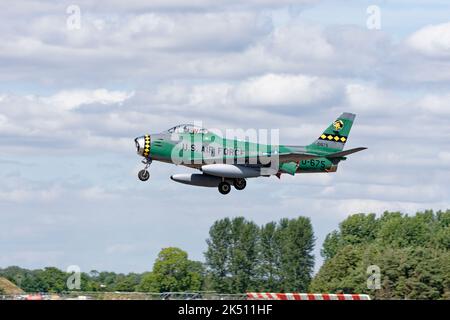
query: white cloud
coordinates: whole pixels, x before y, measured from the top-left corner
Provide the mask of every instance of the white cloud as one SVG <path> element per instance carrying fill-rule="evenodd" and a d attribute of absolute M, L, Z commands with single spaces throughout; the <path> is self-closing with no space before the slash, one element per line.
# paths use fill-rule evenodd
<path fill-rule="evenodd" d="M 74 147 L 74 143 L 78 145 L 98 147 L 98 142 L 102 139 L 103 147 L 112 148 L 122 145 L 123 141 L 109 137 L 102 137 L 101 131 L 126 130 L 134 126 L 132 122 L 121 118 L 115 113 L 104 115 L 100 113 L 88 114 L 76 113 L 76 109 L 81 106 L 85 106 L 88 110 L 100 105 L 109 108 L 120 106 L 134 95 L 134 91 L 110 91 L 105 89 L 83 90 L 64 90 L 49 96 L 6 94 L 0 102 L 0 131 L 4 136 L 3 143 L 10 146 L 12 141 L 23 141 L 19 143 L 15 143 L 11 146 L 18 148 L 38 148 L 57 149 L 61 148 L 61 144 L 67 147 Z"/>
<path fill-rule="evenodd" d="M 309 5 L 318 1 L 316 0 L 249 0 L 244 3 L 242 1 L 234 0 L 195 0 L 187 2 L 183 0 L 152 0 L 151 2 L 143 0 L 133 0 L 125 2 L 118 0 L 110 0 L 107 7 L 93 2 L 84 0 L 79 1 L 82 7 L 86 7 L 103 11 L 110 11 L 133 12 L 145 10 L 164 10 L 181 11 L 198 10 L 202 11 L 207 10 L 223 10 L 229 8 L 246 8 L 250 9 L 265 8 L 272 8 L 281 7 L 289 5 Z"/>
<path fill-rule="evenodd" d="M 134 95 L 134 92 L 118 91 L 109 91 L 105 89 L 97 89 L 95 90 L 67 90 L 61 91 L 51 96 L 47 97 L 40 98 L 43 102 L 51 105 L 55 108 L 61 108 L 64 110 L 70 110 L 84 104 L 92 104 L 96 103 L 103 104 L 118 104 L 122 103 Z"/>
<path fill-rule="evenodd" d="M 439 151 L 438 158 L 442 161 L 444 161 L 450 163 L 450 152 L 444 151 L 440 152 Z"/>
<path fill-rule="evenodd" d="M 428 94 L 426 95 L 418 101 L 418 106 L 426 112 L 430 112 L 433 114 L 445 116 L 450 114 L 450 94 Z"/>
<path fill-rule="evenodd" d="M 326 61 L 332 58 L 335 53 L 335 49 L 331 43 L 328 40 L 323 28 L 316 25 L 300 24 L 293 24 L 276 28 L 263 44 L 266 50 L 286 59 L 293 60 L 298 60 L 299 65 L 303 63 L 302 60 Z"/>
<path fill-rule="evenodd" d="M 331 81 L 314 77 L 299 75 L 273 74 L 269 74 L 264 76 L 250 79 L 244 82 L 236 88 L 236 99 L 238 103 L 242 105 L 261 106 L 280 108 L 288 106 L 307 107 L 312 105 L 316 105 L 325 101 L 331 98 L 336 94 L 337 86 Z"/>
<path fill-rule="evenodd" d="M 367 113 L 377 113 L 381 110 L 388 113 L 395 113 L 404 112 L 404 106 L 406 105 L 406 101 L 397 96 L 391 91 L 379 88 L 377 86 L 364 84 L 348 84 L 345 91 L 347 102 L 351 109 L 351 111 Z"/>
<path fill-rule="evenodd" d="M 136 105 L 143 104 L 143 99 L 153 106 L 151 112 L 157 111 L 164 114 L 175 113 L 179 116 L 190 118 L 195 117 L 203 119 L 215 118 L 219 115 L 224 118 L 232 117 L 235 121 L 239 121 L 238 116 L 249 116 L 248 109 L 252 108 L 252 115 L 261 120 L 267 117 L 267 112 L 273 113 L 275 117 L 277 113 L 283 114 L 285 111 L 298 112 L 302 109 L 309 109 L 326 105 L 343 94 L 341 81 L 320 77 L 315 77 L 298 74 L 276 74 L 270 73 L 260 76 L 247 78 L 240 81 L 188 84 L 164 84 L 154 88 L 152 92 L 137 93 L 135 100 L 130 100 L 129 104 L 134 105 L 133 109 L 136 110 Z M 214 115 L 209 112 L 210 108 L 215 108 Z"/>
<path fill-rule="evenodd" d="M 18 203 L 25 202 L 50 202 L 56 199 L 61 196 L 64 191 L 60 186 L 55 185 L 48 188 L 39 188 L 35 186 L 19 186 L 9 190 L 0 190 L 0 200 L 5 201 Z"/>
<path fill-rule="evenodd" d="M 447 58 L 450 57 L 450 22 L 436 25 L 430 25 L 422 28 L 411 35 L 406 41 L 409 46 L 420 53 L 432 57 L 443 57 Z"/>
<path fill-rule="evenodd" d="M 65 26 L 65 16 L 53 14 L 30 17 L 28 25 L 20 25 L 20 35 L 8 25 L 17 23 L 13 20 L 6 24 L 8 40 L 0 44 L 0 57 L 16 67 L 12 74 L 6 65 L 0 77 L 6 80 L 38 82 L 43 85 L 77 84 L 81 81 L 89 84 L 127 78 L 132 82 L 148 80 L 170 79 L 174 77 L 203 78 L 246 77 L 269 73 L 310 73 L 323 75 L 342 74 L 355 74 L 373 77 L 373 69 L 388 47 L 388 41 L 382 35 L 370 33 L 365 29 L 353 27 L 329 28 L 293 19 L 284 25 L 274 27 L 270 12 L 235 8 L 223 10 L 184 12 L 151 12 L 145 11 L 123 15 L 84 14 L 81 30 L 68 30 Z"/>

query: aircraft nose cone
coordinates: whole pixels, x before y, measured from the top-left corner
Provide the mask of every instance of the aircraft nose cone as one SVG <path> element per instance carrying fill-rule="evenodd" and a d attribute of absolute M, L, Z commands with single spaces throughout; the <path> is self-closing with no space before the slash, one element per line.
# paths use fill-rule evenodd
<path fill-rule="evenodd" d="M 151 139 L 150 135 L 146 135 L 139 137 L 135 138 L 135 143 L 137 154 L 142 156 L 148 158 L 150 154 L 151 140 Z"/>
<path fill-rule="evenodd" d="M 138 155 L 142 155 L 143 153 L 143 139 L 142 137 L 138 137 L 134 139 L 137 153 Z"/>

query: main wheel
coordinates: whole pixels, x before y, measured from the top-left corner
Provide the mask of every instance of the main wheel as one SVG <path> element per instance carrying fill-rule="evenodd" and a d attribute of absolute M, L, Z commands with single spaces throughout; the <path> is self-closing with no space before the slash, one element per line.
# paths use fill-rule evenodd
<path fill-rule="evenodd" d="M 150 177 L 150 173 L 146 170 L 145 169 L 140 171 L 139 170 L 138 177 L 141 181 L 147 181 Z"/>
<path fill-rule="evenodd" d="M 229 193 L 231 189 L 231 187 L 229 183 L 227 182 L 220 182 L 219 186 L 218 184 L 218 189 L 220 193 L 225 195 Z"/>
<path fill-rule="evenodd" d="M 246 186 L 246 180 L 243 178 L 239 178 L 234 180 L 233 184 L 235 188 L 235 189 L 239 190 L 243 190 Z"/>

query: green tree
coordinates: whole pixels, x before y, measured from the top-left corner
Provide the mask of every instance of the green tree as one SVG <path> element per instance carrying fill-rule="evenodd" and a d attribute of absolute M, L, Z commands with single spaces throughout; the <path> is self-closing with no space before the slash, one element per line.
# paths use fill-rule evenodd
<path fill-rule="evenodd" d="M 366 284 L 365 276 L 366 274 L 364 269 L 364 273 L 359 266 L 362 258 L 362 251 L 359 246 L 351 245 L 347 245 L 341 249 L 331 258 L 325 261 L 317 275 L 313 279 L 309 288 L 309 292 L 344 293 L 360 293 L 362 289 Z"/>
<path fill-rule="evenodd" d="M 280 283 L 281 248 L 277 238 L 277 225 L 275 222 L 271 222 L 261 227 L 260 234 L 260 245 L 259 250 L 260 254 L 259 269 L 259 280 L 258 287 L 260 291 L 271 292 L 279 291 Z"/>
<path fill-rule="evenodd" d="M 206 263 L 212 275 L 211 279 L 213 288 L 219 292 L 235 293 L 239 293 L 254 289 L 257 282 L 258 250 L 259 228 L 255 223 L 246 220 L 242 217 L 238 217 L 231 220 L 227 218 L 215 222 L 210 230 L 210 238 L 207 240 L 208 248 L 205 254 L 206 259 Z"/>
<path fill-rule="evenodd" d="M 411 217 L 402 215 L 385 213 L 381 219 L 382 223 L 378 235 L 378 239 L 382 245 L 387 246 L 405 247 L 410 246 L 424 246 L 429 244 L 432 237 L 432 232 L 435 226 L 434 220 L 432 212 L 427 212 L 425 213 L 418 213 L 414 216 Z"/>
<path fill-rule="evenodd" d="M 312 226 L 309 218 L 304 217 L 300 217 L 296 219 L 284 219 L 280 220 L 276 236 L 277 250 L 281 256 L 277 259 L 280 261 L 279 279 L 280 283 L 280 291 L 291 292 L 296 292 L 305 291 L 308 287 L 311 281 L 314 264 L 314 257 L 312 253 L 314 246 L 314 238 Z"/>
<path fill-rule="evenodd" d="M 231 227 L 231 243 L 229 256 L 230 258 L 230 265 L 229 263 L 231 278 L 231 292 L 238 293 L 254 290 L 255 288 L 258 258 L 258 252 L 257 248 L 258 244 L 259 228 L 254 222 L 246 221 L 243 217 L 239 217 L 232 220 Z"/>
<path fill-rule="evenodd" d="M 52 292 L 60 293 L 61 292 L 67 290 L 66 282 L 67 280 L 68 274 L 56 268 L 52 267 L 48 267 L 43 270 L 39 270 L 36 275 L 38 279 L 37 280 L 38 284 L 35 291 Z"/>
<path fill-rule="evenodd" d="M 89 276 L 89 274 L 85 273 L 81 273 L 81 286 L 80 291 L 86 291 L 91 292 L 100 291 L 100 284 L 96 279 Z"/>
<path fill-rule="evenodd" d="M 140 280 L 140 276 L 134 273 L 131 273 L 127 275 L 119 275 L 116 281 L 115 286 L 115 291 L 129 292 L 133 292 L 139 284 L 141 279 Z"/>
<path fill-rule="evenodd" d="M 365 217 L 360 215 L 356 218 L 351 216 L 342 222 L 338 229 L 327 236 L 322 252 L 326 260 L 312 282 L 309 290 L 323 292 L 370 293 L 374 298 L 385 299 L 433 299 L 450 298 L 450 262 L 448 225 L 450 225 L 450 210 L 434 212 L 429 210 L 410 216 L 398 212 L 386 212 L 377 219 Z M 371 290 L 367 288 L 367 268 L 372 265 L 377 265 L 381 272 L 381 288 L 377 290 Z M 374 226 L 372 232 L 366 229 L 370 226 Z"/>
<path fill-rule="evenodd" d="M 219 292 L 229 292 L 231 286 L 229 281 L 230 273 L 229 269 L 230 263 L 231 232 L 231 222 L 229 218 L 216 221 L 209 230 L 209 238 L 206 240 L 208 247 L 205 253 L 206 263 L 209 268 L 210 274 L 210 282 L 213 289 Z"/>
<path fill-rule="evenodd" d="M 349 245 L 357 245 L 363 243 L 370 243 L 376 238 L 379 228 L 379 222 L 376 218 L 375 214 L 355 214 L 350 216 L 339 225 L 339 231 L 334 231 L 327 235 L 321 251 L 322 256 L 326 259 L 332 258 L 342 247 Z"/>
<path fill-rule="evenodd" d="M 153 271 L 144 275 L 139 286 L 140 290 L 152 292 L 174 292 L 197 291 L 201 290 L 202 280 L 202 275 L 199 271 L 199 267 L 198 263 L 188 260 L 188 256 L 186 252 L 178 248 L 171 247 L 162 249 L 158 255 L 153 267 Z"/>
<path fill-rule="evenodd" d="M 205 254 L 206 263 L 210 270 L 213 288 L 219 292 L 238 293 L 255 290 L 284 291 L 295 291 L 304 289 L 308 286 L 311 279 L 314 262 L 312 252 L 314 244 L 314 238 L 310 219 L 301 217 L 297 219 L 283 219 L 278 223 L 271 222 L 260 228 L 252 222 L 245 220 L 242 216 L 231 220 L 227 218 L 214 223 L 210 230 L 210 237 L 207 241 L 208 249 Z"/>
<path fill-rule="evenodd" d="M 114 291 L 117 279 L 117 274 L 113 272 L 108 272 L 102 271 L 104 272 L 100 272 L 96 278 L 96 280 L 103 291 Z"/>

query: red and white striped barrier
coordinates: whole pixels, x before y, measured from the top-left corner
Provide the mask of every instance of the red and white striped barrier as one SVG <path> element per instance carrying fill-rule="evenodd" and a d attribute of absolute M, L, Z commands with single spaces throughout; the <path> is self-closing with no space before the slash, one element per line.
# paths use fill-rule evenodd
<path fill-rule="evenodd" d="M 247 295 L 247 299 L 252 300 L 370 300 L 370 296 L 366 294 L 318 294 L 296 293 L 253 293 L 249 292 Z"/>

